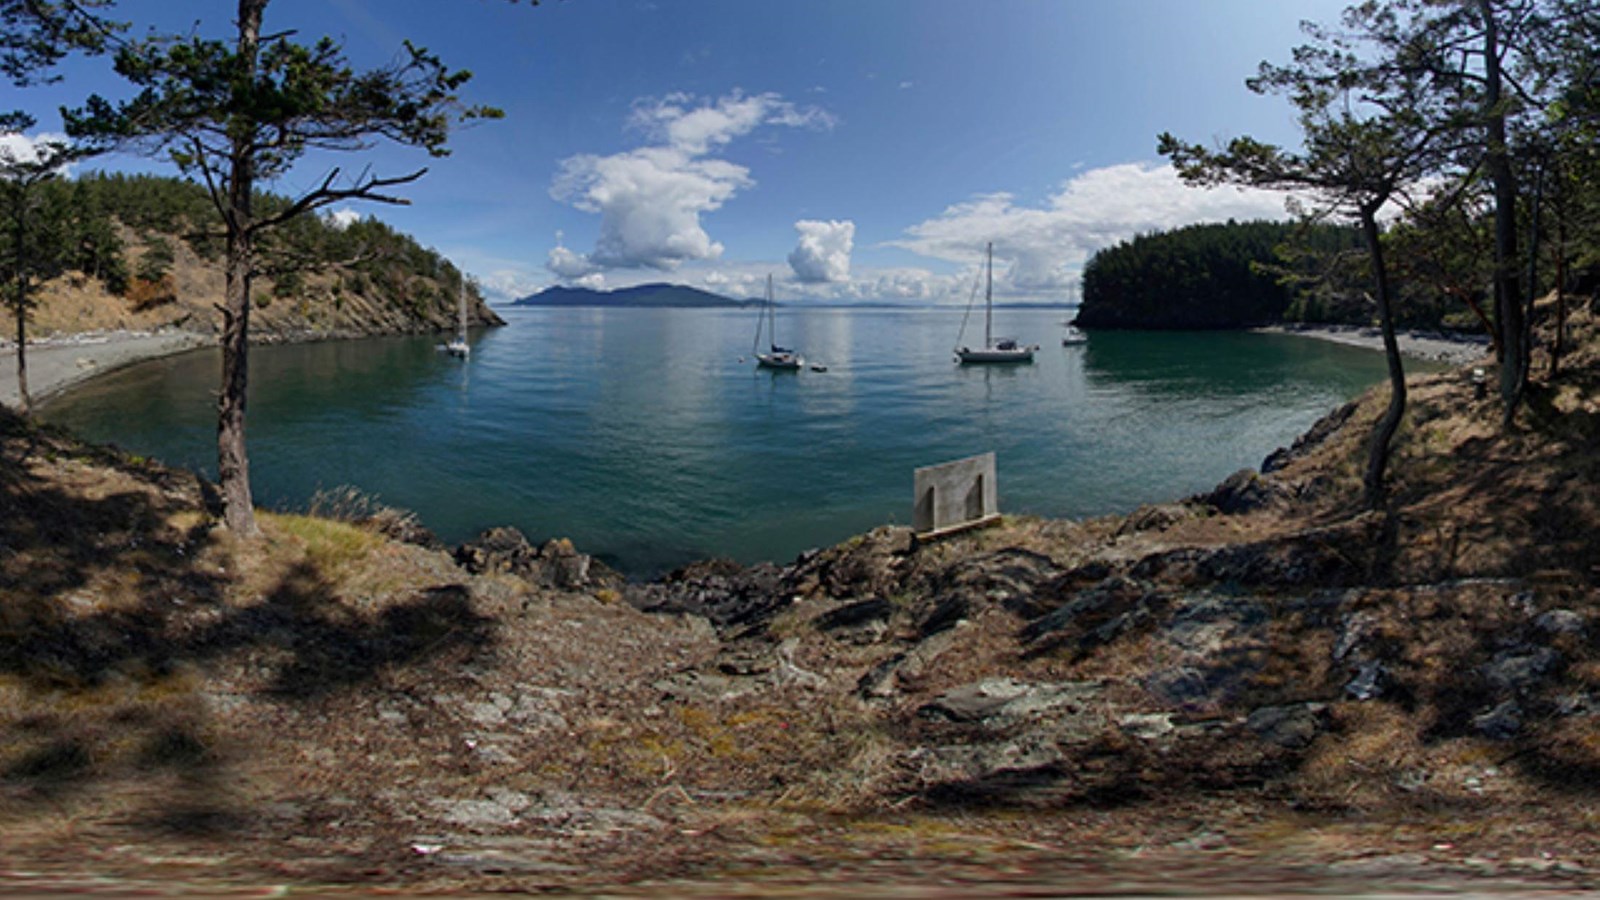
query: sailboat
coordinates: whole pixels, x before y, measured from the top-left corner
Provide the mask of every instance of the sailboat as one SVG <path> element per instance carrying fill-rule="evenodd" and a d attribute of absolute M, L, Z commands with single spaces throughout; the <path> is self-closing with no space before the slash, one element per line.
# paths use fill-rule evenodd
<path fill-rule="evenodd" d="M 758 367 L 780 370 L 797 371 L 803 366 L 803 361 L 796 350 L 780 347 L 776 342 L 774 302 L 773 298 L 772 277 L 769 273 L 767 281 L 766 306 L 763 318 L 767 327 L 770 340 L 768 352 L 762 353 L 759 349 L 762 333 L 763 321 L 759 319 L 754 346 L 754 353 Z"/>
<path fill-rule="evenodd" d="M 470 355 L 470 347 L 467 342 L 467 307 L 464 274 L 459 283 L 458 296 L 458 332 L 456 337 L 445 345 L 444 349 L 451 355 L 461 358 L 465 358 Z"/>
<path fill-rule="evenodd" d="M 1031 362 L 1038 347 L 1034 345 L 1023 346 L 1014 338 L 994 338 L 992 324 L 993 242 L 987 246 L 987 280 L 986 289 L 985 340 L 983 347 L 977 350 L 962 346 L 955 350 L 958 361 L 962 364 L 1016 363 Z M 964 335 L 966 321 L 964 317 L 962 329 Z M 971 304 L 969 300 L 968 315 L 971 311 Z"/>

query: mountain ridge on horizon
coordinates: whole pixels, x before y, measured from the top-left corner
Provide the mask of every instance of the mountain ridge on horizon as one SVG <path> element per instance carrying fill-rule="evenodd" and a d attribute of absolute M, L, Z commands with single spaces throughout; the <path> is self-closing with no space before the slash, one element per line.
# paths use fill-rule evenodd
<path fill-rule="evenodd" d="M 609 290 L 596 290 L 591 288 L 556 285 L 517 299 L 510 305 L 517 306 L 568 306 L 710 308 L 719 307 L 742 308 L 760 300 L 740 300 L 686 285 L 656 282 Z"/>

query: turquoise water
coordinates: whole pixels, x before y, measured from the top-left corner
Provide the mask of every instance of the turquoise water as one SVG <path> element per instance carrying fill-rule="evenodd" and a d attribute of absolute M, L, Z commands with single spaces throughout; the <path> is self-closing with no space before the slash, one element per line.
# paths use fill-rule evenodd
<path fill-rule="evenodd" d="M 756 314 L 737 310 L 510 309 L 507 327 L 477 333 L 466 363 L 435 350 L 436 337 L 394 338 L 253 348 L 248 437 L 257 502 L 267 507 L 299 507 L 318 489 L 350 484 L 417 513 L 444 539 L 455 543 L 494 525 L 513 524 L 535 541 L 562 535 L 634 575 L 648 575 L 700 557 L 783 560 L 881 524 L 910 522 L 914 467 L 996 450 L 1002 511 L 1073 517 L 1106 513 L 1201 492 L 1288 442 L 1328 410 L 1384 377 L 1382 355 L 1297 337 L 1232 333 L 1095 333 L 1086 347 L 1060 347 L 1062 310 L 996 311 L 997 329 L 1043 346 L 1034 365 L 960 368 L 951 359 L 961 312 L 921 310 L 783 310 L 777 324 L 780 339 L 829 371 L 790 373 L 756 370 L 749 359 Z M 46 405 L 44 418 L 140 454 L 214 473 L 216 351 L 204 351 L 139 365 L 76 389 Z"/>

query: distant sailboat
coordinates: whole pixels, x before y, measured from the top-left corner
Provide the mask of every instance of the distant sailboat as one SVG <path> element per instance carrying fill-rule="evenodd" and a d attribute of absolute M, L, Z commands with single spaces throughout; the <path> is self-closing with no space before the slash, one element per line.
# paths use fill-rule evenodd
<path fill-rule="evenodd" d="M 1062 339 L 1063 346 L 1073 346 L 1086 344 L 1089 339 L 1087 334 L 1079 329 L 1074 325 L 1068 323 Z"/>
<path fill-rule="evenodd" d="M 986 290 L 985 341 L 982 348 L 974 349 L 962 346 L 954 350 L 960 364 L 980 364 L 1032 362 L 1037 346 L 1023 346 L 1014 338 L 994 338 L 992 326 L 992 300 L 993 246 L 991 241 L 987 249 L 987 279 Z M 962 330 L 963 335 L 967 321 L 964 316 Z M 967 312 L 969 316 L 972 304 L 970 300 Z"/>
<path fill-rule="evenodd" d="M 467 306 L 464 274 L 460 280 L 458 290 L 458 332 L 456 337 L 445 345 L 444 349 L 450 354 L 459 358 L 467 358 L 470 354 L 470 347 L 467 341 Z"/>
<path fill-rule="evenodd" d="M 780 370 L 796 371 L 803 367 L 803 361 L 796 350 L 780 347 L 776 342 L 775 317 L 772 282 L 770 273 L 767 280 L 766 306 L 762 319 L 758 320 L 758 325 L 754 347 L 754 353 L 758 367 Z M 766 324 L 770 342 L 768 352 L 763 353 L 759 349 L 762 336 L 763 322 Z"/>

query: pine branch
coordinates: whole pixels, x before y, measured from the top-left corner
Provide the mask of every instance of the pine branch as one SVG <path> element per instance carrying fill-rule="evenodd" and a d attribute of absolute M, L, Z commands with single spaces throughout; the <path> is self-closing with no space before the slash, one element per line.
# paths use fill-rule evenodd
<path fill-rule="evenodd" d="M 334 168 L 324 179 L 320 186 L 303 195 L 284 210 L 251 223 L 252 230 L 259 231 L 271 228 L 306 212 L 316 210 L 345 200 L 366 200 L 394 205 L 410 205 L 409 199 L 379 193 L 382 189 L 410 183 L 420 179 L 427 171 L 426 167 L 402 176 L 386 178 L 364 175 L 350 188 L 333 188 L 341 169 Z"/>

